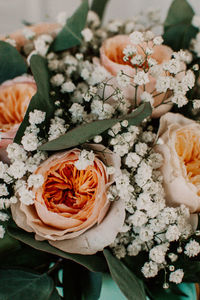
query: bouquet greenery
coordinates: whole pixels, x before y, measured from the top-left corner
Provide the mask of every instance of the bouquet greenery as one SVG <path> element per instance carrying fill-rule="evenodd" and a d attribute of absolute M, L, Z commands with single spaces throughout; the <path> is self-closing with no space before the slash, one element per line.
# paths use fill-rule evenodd
<path fill-rule="evenodd" d="M 179 284 L 183 282 L 199 284 L 200 278 L 200 225 L 199 221 L 200 203 L 200 89 L 199 68 L 200 46 L 200 17 L 196 15 L 186 0 L 173 0 L 164 24 L 160 20 L 156 10 L 135 16 L 129 21 L 112 20 L 105 26 L 100 23 L 108 0 L 94 0 L 90 8 L 87 0 L 83 0 L 73 15 L 67 19 L 64 12 L 59 14 L 57 23 L 30 25 L 8 36 L 2 36 L 0 43 L 0 114 L 1 141 L 0 146 L 0 300 L 49 300 L 68 299 L 97 300 L 101 296 L 102 274 L 110 274 L 126 298 L 131 300 L 156 299 L 178 299 L 184 295 Z M 162 35 L 156 34 L 161 29 Z"/>

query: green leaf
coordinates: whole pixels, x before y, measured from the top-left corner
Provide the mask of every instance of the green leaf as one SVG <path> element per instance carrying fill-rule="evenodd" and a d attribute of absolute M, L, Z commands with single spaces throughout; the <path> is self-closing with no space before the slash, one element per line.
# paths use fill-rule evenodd
<path fill-rule="evenodd" d="M 47 300 L 61 300 L 61 299 L 56 289 L 55 288 L 49 299 Z"/>
<path fill-rule="evenodd" d="M 27 299 L 36 300 L 48 300 L 51 295 L 53 291 L 54 284 L 51 278 L 45 274 L 41 275 L 36 274 L 20 270 L 6 270 L 0 269 L 0 299 L 3 300 L 12 300 L 10 299 L 17 300 Z"/>
<path fill-rule="evenodd" d="M 135 276 L 134 273 L 129 270 L 123 263 L 123 262 L 112 255 L 110 251 L 108 249 L 104 249 L 103 253 L 104 253 L 106 259 L 110 270 L 111 275 L 113 279 L 117 284 L 125 296 L 130 300 L 146 300 L 146 296 L 143 283 L 140 279 Z"/>
<path fill-rule="evenodd" d="M 100 296 L 102 284 L 102 273 L 92 272 L 85 270 L 85 271 L 82 278 L 81 283 L 83 291 L 83 295 L 85 300 L 98 300 Z"/>
<path fill-rule="evenodd" d="M 71 260 L 80 264 L 92 271 L 101 272 L 106 272 L 107 270 L 107 266 L 104 258 L 98 254 L 94 255 L 88 255 L 72 254 L 64 252 L 52 246 L 46 241 L 36 241 L 33 234 L 29 233 L 26 232 L 18 228 L 14 228 L 8 227 L 7 230 L 8 234 L 12 237 L 38 250 L 40 250 L 46 252 Z"/>
<path fill-rule="evenodd" d="M 5 81 L 11 79 L 12 79 L 23 74 L 27 72 L 27 66 L 24 59 L 23 58 L 19 53 L 16 48 L 12 46 L 8 43 L 3 41 L 0 41 L 0 84 Z"/>
<path fill-rule="evenodd" d="M 20 247 L 20 243 L 11 237 L 6 233 L 3 239 L 0 239 L 0 261 L 2 256 L 3 257 L 5 255 L 9 255 L 10 257 L 10 253 L 14 251 L 19 249 Z"/>
<path fill-rule="evenodd" d="M 14 241 L 22 246 L 18 249 L 14 249 L 13 248 L 12 253 L 9 251 L 0 256 L 0 266 L 3 267 L 23 267 L 37 270 L 38 271 L 45 271 L 45 267 L 47 269 L 50 263 L 55 258 L 54 256 L 49 254 L 35 249 L 19 242 L 19 241 L 16 240 Z"/>
<path fill-rule="evenodd" d="M 37 55 L 33 55 L 31 58 L 31 70 L 37 85 L 37 92 L 32 98 L 28 107 L 26 114 L 22 123 L 21 124 L 14 140 L 16 143 L 20 143 L 23 136 L 25 130 L 28 125 L 29 127 L 29 113 L 35 109 L 41 110 L 46 112 L 46 119 L 47 121 L 51 118 L 54 111 L 54 104 L 50 97 L 50 92 L 49 75 L 48 70 L 47 63 L 46 59 L 42 58 L 43 57 Z"/>
<path fill-rule="evenodd" d="M 96 0 L 94 0 L 92 1 L 91 10 L 97 13 L 101 20 L 102 18 L 103 20 L 103 17 L 105 10 L 107 4 L 109 0 L 100 0 L 102 1 Z"/>
<path fill-rule="evenodd" d="M 79 145 L 91 139 L 95 136 L 102 133 L 110 128 L 118 122 L 125 119 L 129 121 L 129 125 L 137 125 L 141 123 L 143 119 L 151 114 L 151 107 L 149 103 L 144 103 L 137 108 L 134 112 L 119 119 L 115 118 L 116 119 L 109 119 L 96 121 L 86 124 L 81 125 L 69 131 L 65 134 L 54 140 L 46 143 L 39 147 L 40 150 L 55 151 L 66 149 Z"/>
<path fill-rule="evenodd" d="M 50 48 L 50 51 L 61 51 L 66 50 L 73 47 L 81 44 L 82 42 L 82 37 L 81 32 L 84 28 L 86 23 L 88 11 L 89 10 L 88 1 L 89 0 L 83 0 L 80 6 L 79 7 L 72 16 L 67 20 L 66 24 L 61 31 L 57 36 L 52 44 Z"/>
<path fill-rule="evenodd" d="M 192 8 L 186 0 L 174 0 L 171 5 L 169 9 L 167 17 L 164 23 L 164 36 L 163 34 L 164 42 L 165 44 L 170 46 L 175 50 L 177 51 L 181 49 L 181 48 L 186 49 L 188 48 L 191 40 L 197 34 L 198 30 L 190 24 L 194 15 L 194 12 Z"/>

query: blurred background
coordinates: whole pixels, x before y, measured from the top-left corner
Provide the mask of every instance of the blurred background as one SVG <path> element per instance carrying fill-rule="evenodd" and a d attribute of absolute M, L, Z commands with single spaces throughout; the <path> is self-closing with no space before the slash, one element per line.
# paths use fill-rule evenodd
<path fill-rule="evenodd" d="M 23 27 L 22 21 L 27 21 L 33 23 L 44 21 L 55 21 L 57 14 L 62 11 L 66 11 L 68 16 L 70 16 L 80 3 L 81 0 L 0 0 L 0 33 L 9 33 L 19 28 Z M 130 18 L 135 15 L 139 12 L 152 7 L 156 8 L 156 9 L 160 8 L 163 20 L 172 1 L 173 0 L 110 0 L 104 21 L 105 22 L 110 19 L 115 18 L 125 19 L 126 18 Z M 187 0 L 192 5 L 194 10 L 196 14 L 200 14 L 200 0 Z"/>

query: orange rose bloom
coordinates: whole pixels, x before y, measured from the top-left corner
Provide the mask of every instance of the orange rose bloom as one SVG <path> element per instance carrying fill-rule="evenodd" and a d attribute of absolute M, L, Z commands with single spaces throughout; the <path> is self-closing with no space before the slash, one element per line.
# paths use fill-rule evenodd
<path fill-rule="evenodd" d="M 107 190 L 113 181 L 113 176 L 107 175 L 105 163 L 112 163 L 116 169 L 116 173 L 120 172 L 120 158 L 107 149 L 104 154 L 96 155 L 92 164 L 87 167 L 83 170 L 78 170 L 75 165 L 80 153 L 80 149 L 75 149 L 53 155 L 41 164 L 34 174 L 41 174 L 44 179 L 43 185 L 39 188 L 34 188 L 33 190 L 35 197 L 34 205 L 28 206 L 19 202 L 12 206 L 12 215 L 17 225 L 27 231 L 36 233 L 36 239 L 42 240 L 46 239 L 54 246 L 66 252 L 86 254 L 92 254 L 101 250 L 113 242 L 117 234 L 123 226 L 125 215 L 124 203 L 120 200 L 110 206 L 110 202 L 107 197 Z M 98 145 L 92 145 L 92 149 L 106 150 L 103 146 Z"/>
<path fill-rule="evenodd" d="M 134 77 L 136 73 L 136 69 L 132 66 L 130 62 L 125 62 L 123 59 L 124 55 L 123 52 L 124 48 L 128 45 L 133 45 L 130 40 L 129 36 L 125 35 L 119 35 L 106 39 L 105 41 L 100 49 L 100 55 L 101 63 L 112 75 L 116 76 L 120 70 L 129 76 Z M 163 45 L 157 45 L 153 47 L 153 54 L 149 56 L 157 61 L 159 65 L 166 61 L 170 60 L 173 52 L 172 49 L 167 46 Z M 153 117 L 159 117 L 163 114 L 170 110 L 172 106 L 171 104 L 164 104 L 158 107 L 157 107 L 163 101 L 164 93 L 159 95 L 154 98 L 154 106 Z M 156 79 L 149 74 L 149 82 L 145 86 L 145 91 L 151 93 L 155 95 L 159 93 L 155 89 L 156 83 Z M 131 85 L 122 89 L 124 94 L 124 95 L 130 102 L 133 106 L 133 100 L 135 93 L 135 88 Z M 144 50 L 147 46 L 152 48 L 152 42 L 147 43 L 144 43 L 140 45 L 135 45 L 136 48 L 139 55 L 145 56 L 142 47 Z M 139 86 L 137 93 L 138 103 L 141 101 L 140 96 L 144 91 L 142 86 Z M 115 79 L 108 83 L 116 85 Z M 163 76 L 165 75 L 163 71 Z"/>
<path fill-rule="evenodd" d="M 32 97 L 36 92 L 36 85 L 34 79 L 30 76 L 21 76 L 11 80 L 9 80 L 0 85 L 0 127 L 2 140 L 0 142 L 0 159 L 5 161 L 6 157 L 6 152 L 5 150 L 8 144 L 11 143 L 19 127 L 19 126 L 23 119 L 30 101 Z"/>

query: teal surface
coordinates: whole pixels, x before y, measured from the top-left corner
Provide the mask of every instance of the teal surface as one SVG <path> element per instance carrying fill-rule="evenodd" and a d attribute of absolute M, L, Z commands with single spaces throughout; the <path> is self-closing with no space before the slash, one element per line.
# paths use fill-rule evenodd
<path fill-rule="evenodd" d="M 103 274 L 102 288 L 101 293 L 99 300 L 127 300 L 127 299 L 122 293 L 116 284 L 109 275 L 105 274 Z M 196 300 L 196 291 L 195 286 L 194 284 L 190 284 L 182 283 L 184 284 L 180 284 L 179 287 L 183 293 L 187 295 L 188 296 L 181 296 L 177 295 L 176 298 L 176 300 Z M 160 300 L 167 299 L 171 300 L 171 297 L 166 295 L 163 297 L 158 299 L 158 298 L 155 300 Z M 149 299 L 148 297 L 147 300 Z"/>
<path fill-rule="evenodd" d="M 127 300 L 127 299 L 122 293 L 116 284 L 112 279 L 110 275 L 106 274 L 103 274 L 102 283 L 102 287 L 100 296 L 99 300 Z"/>

